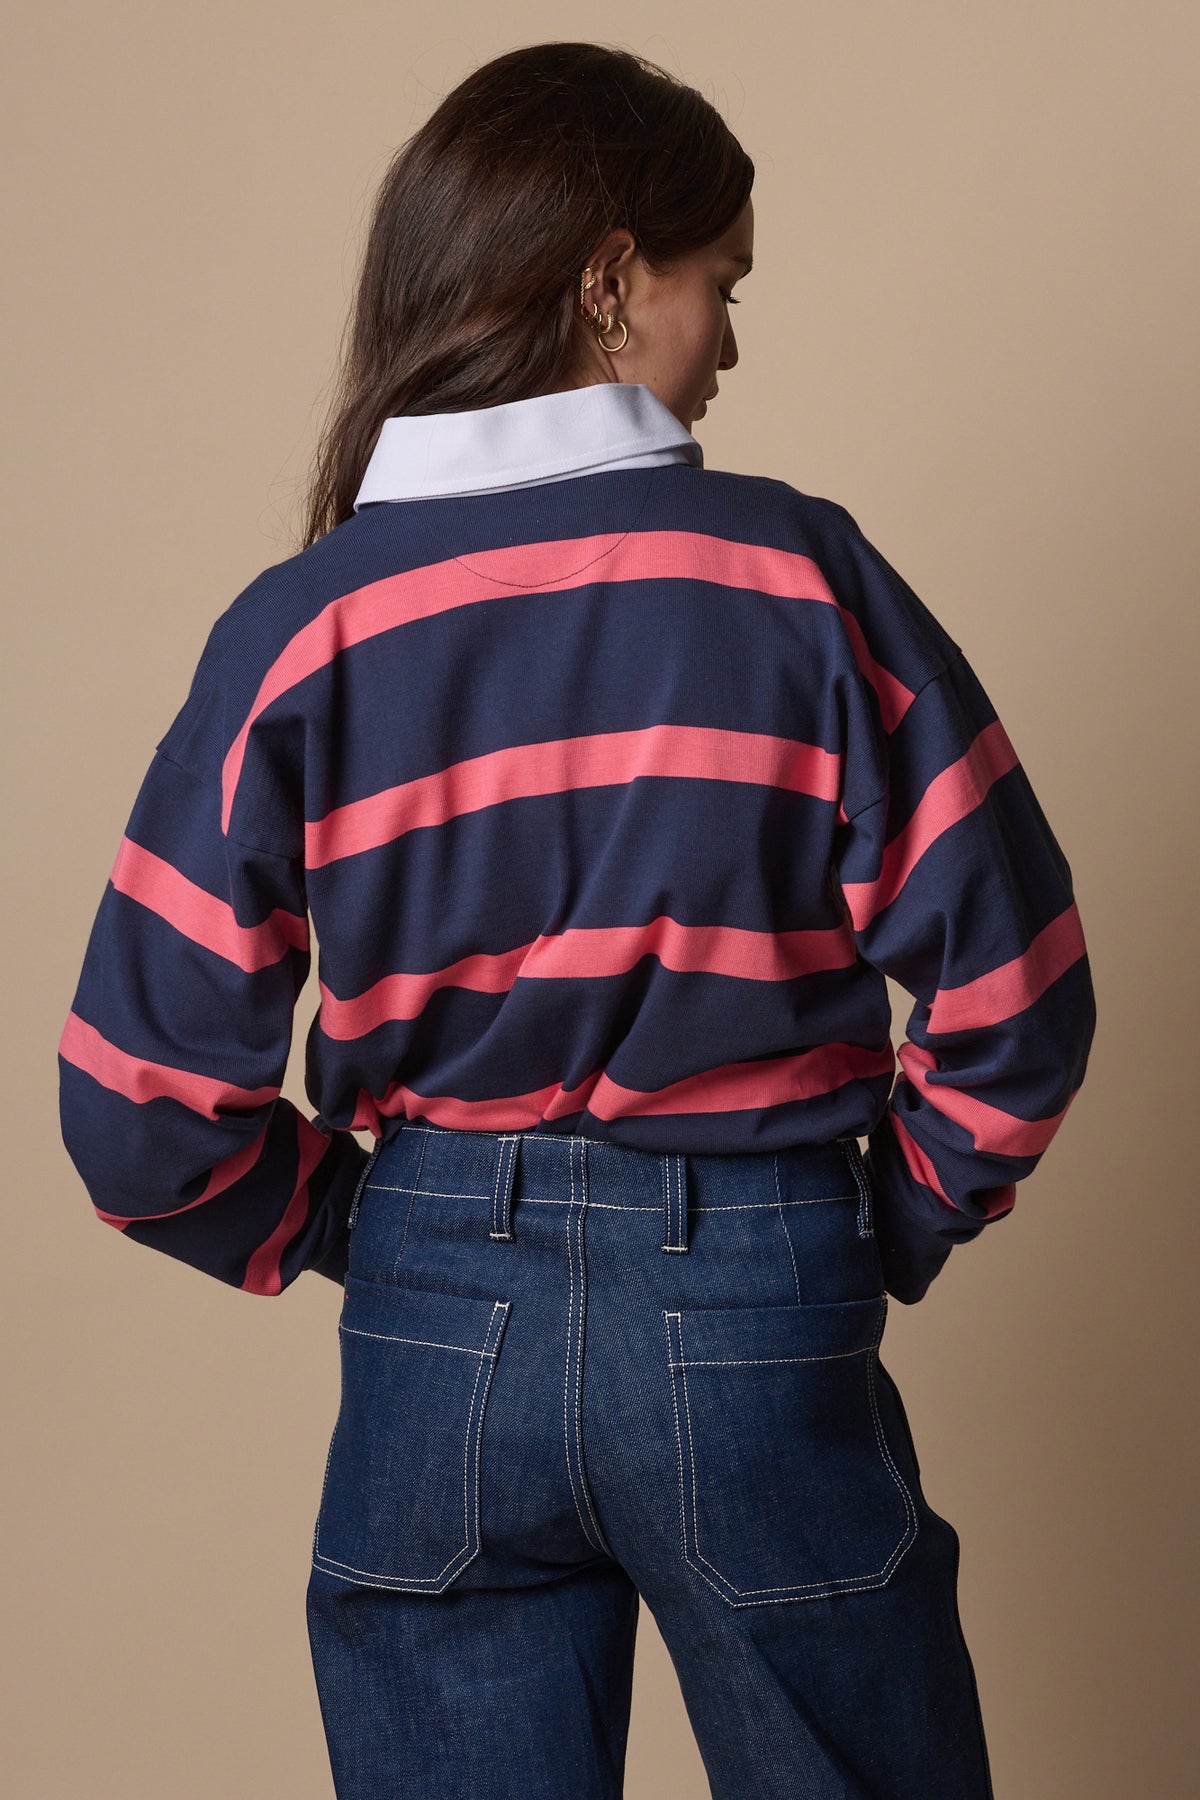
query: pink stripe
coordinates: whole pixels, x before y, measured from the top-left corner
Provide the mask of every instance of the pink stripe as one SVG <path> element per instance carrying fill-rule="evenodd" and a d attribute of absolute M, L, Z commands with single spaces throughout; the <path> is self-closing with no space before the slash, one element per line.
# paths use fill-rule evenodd
<path fill-rule="evenodd" d="M 945 1192 L 933 1163 L 908 1132 L 899 1116 L 892 1111 L 890 1121 L 894 1135 L 910 1173 L 917 1182 L 931 1189 L 938 1197 L 955 1211 L 961 1211 Z M 1015 1203 L 1016 1192 L 1014 1183 L 986 1191 L 988 1196 L 981 1216 L 988 1221 L 1004 1215 L 1011 1211 Z"/>
<path fill-rule="evenodd" d="M 690 532 L 660 531 L 604 535 L 479 551 L 468 563 L 452 559 L 395 574 L 339 597 L 291 639 L 264 677 L 247 717 L 231 745 L 222 768 L 222 825 L 227 831 L 250 731 L 256 718 L 283 694 L 332 662 L 339 653 L 382 632 L 461 606 L 500 600 L 515 591 L 568 591 L 597 578 L 599 560 L 608 559 L 602 578 L 619 582 L 658 578 L 697 580 L 793 600 L 830 605 L 838 611 L 859 669 L 877 694 L 886 730 L 893 731 L 914 697 L 911 690 L 874 660 L 855 616 L 839 605 L 816 561 L 797 553 Z"/>
<path fill-rule="evenodd" d="M 283 1253 L 306 1223 L 309 1209 L 308 1181 L 332 1141 L 317 1129 L 302 1114 L 296 1113 L 298 1147 L 298 1182 L 278 1224 L 265 1241 L 251 1254 L 242 1284 L 243 1291 L 266 1296 L 277 1295 L 282 1291 L 281 1264 Z"/>
<path fill-rule="evenodd" d="M 223 1111 L 251 1111 L 277 1098 L 281 1090 L 275 1086 L 251 1090 L 171 1066 L 143 1060 L 118 1048 L 71 1010 L 57 1048 L 66 1061 L 84 1071 L 104 1087 L 140 1105 L 161 1097 L 176 1100 L 191 1110 L 214 1119 Z"/>
<path fill-rule="evenodd" d="M 204 1190 L 198 1197 L 182 1206 L 171 1208 L 158 1214 L 117 1215 L 96 1207 L 96 1212 L 103 1221 L 121 1229 L 132 1223 L 177 1216 L 204 1203 L 230 1187 L 257 1164 L 265 1144 L 268 1127 L 264 1126 L 254 1139 L 242 1149 L 214 1165 Z"/>
<path fill-rule="evenodd" d="M 380 1133 L 383 1118 L 419 1116 L 440 1124 L 487 1131 L 531 1129 L 542 1120 L 567 1116 L 587 1107 L 597 1118 L 646 1117 L 752 1110 L 821 1097 L 855 1081 L 891 1074 L 895 1059 L 890 1046 L 880 1052 L 837 1042 L 791 1056 L 719 1067 L 649 1093 L 622 1087 L 602 1072 L 570 1091 L 560 1085 L 474 1102 L 450 1096 L 420 1094 L 397 1081 L 378 1100 L 361 1092 L 352 1127 Z"/>
<path fill-rule="evenodd" d="M 1047 1147 L 1062 1121 L 1071 1102 L 1052 1118 L 1028 1121 L 988 1104 L 954 1087 L 928 1081 L 929 1073 L 937 1073 L 937 1061 L 933 1054 L 907 1042 L 900 1047 L 899 1060 L 910 1081 L 934 1109 L 969 1132 L 976 1151 L 1020 1157 L 1040 1155 Z"/>
<path fill-rule="evenodd" d="M 847 883 L 843 890 L 855 929 L 861 930 L 898 895 L 917 862 L 944 833 L 978 807 L 995 781 L 1018 764 L 1018 757 L 998 719 L 978 733 L 966 753 L 931 781 L 908 822 L 883 852 L 880 876 L 874 882 Z"/>
<path fill-rule="evenodd" d="M 116 889 L 157 914 L 190 940 L 250 973 L 278 962 L 291 946 L 307 949 L 309 943 L 308 918 L 278 908 L 261 924 L 251 927 L 238 924 L 232 906 L 191 881 L 170 863 L 123 836 L 110 878 Z"/>
<path fill-rule="evenodd" d="M 954 988 L 938 989 L 931 1006 L 928 1030 L 935 1033 L 948 1033 L 994 1025 L 1018 1014 L 1039 998 L 1063 973 L 1087 953 L 1076 904 L 1072 903 L 1034 937 L 1025 953 L 970 982 Z"/>
<path fill-rule="evenodd" d="M 515 745 L 471 758 L 343 806 L 306 825 L 306 864 L 309 869 L 391 842 L 411 829 L 442 824 L 454 817 L 513 799 L 604 785 L 625 784 L 647 776 L 734 781 L 771 786 L 834 802 L 839 797 L 841 769 L 840 756 L 818 747 L 770 735 L 713 728 L 664 724 L 641 729 Z"/>
<path fill-rule="evenodd" d="M 494 955 L 475 953 L 433 972 L 389 974 L 359 995 L 342 1001 L 321 981 L 320 1027 L 331 1040 L 350 1040 L 391 1021 L 417 1018 L 435 991 L 452 985 L 483 993 L 506 993 L 518 978 L 553 980 L 597 978 L 626 974 L 645 955 L 655 955 L 663 966 L 678 972 L 699 972 L 767 982 L 782 982 L 808 974 L 851 966 L 857 958 L 853 939 L 845 927 L 774 934 L 722 926 L 685 927 L 665 914 L 643 926 L 570 929 Z"/>

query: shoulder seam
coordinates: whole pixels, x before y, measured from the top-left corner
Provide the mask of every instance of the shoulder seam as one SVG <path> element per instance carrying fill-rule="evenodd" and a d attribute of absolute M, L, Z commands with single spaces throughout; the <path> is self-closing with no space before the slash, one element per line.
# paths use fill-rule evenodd
<path fill-rule="evenodd" d="M 268 847 L 248 842 L 228 831 L 222 830 L 221 835 L 223 839 L 255 853 L 288 863 L 292 863 L 296 860 L 286 853 L 276 851 Z M 192 781 L 202 788 L 208 785 L 207 779 L 201 776 L 178 761 L 166 752 L 156 748 L 155 754 L 163 761 L 183 773 Z"/>
<path fill-rule="evenodd" d="M 959 662 L 965 658 L 962 649 L 956 646 L 954 653 L 915 690 L 909 705 L 905 710 L 905 717 L 925 691 L 937 682 Z M 851 823 L 881 804 L 887 797 L 886 789 L 882 794 L 846 816 L 847 823 Z M 884 734 L 885 742 L 889 742 L 895 736 L 895 732 Z M 896 730 L 904 723 L 902 719 Z"/>

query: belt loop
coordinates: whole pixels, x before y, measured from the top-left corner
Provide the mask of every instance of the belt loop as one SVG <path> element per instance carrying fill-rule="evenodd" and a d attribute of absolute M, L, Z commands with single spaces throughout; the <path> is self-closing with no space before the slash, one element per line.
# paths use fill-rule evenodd
<path fill-rule="evenodd" d="M 666 1153 L 662 1159 L 664 1192 L 665 1240 L 662 1246 L 663 1251 L 688 1251 L 688 1187 L 687 1158 L 684 1153 Z"/>
<path fill-rule="evenodd" d="M 498 1136 L 497 1155 L 493 1191 L 492 1227 L 488 1235 L 494 1240 L 510 1241 L 514 1239 L 512 1224 L 512 1203 L 519 1134 L 503 1134 Z"/>
<path fill-rule="evenodd" d="M 859 1204 L 857 1224 L 859 1237 L 866 1238 L 874 1236 L 873 1195 L 857 1138 L 850 1136 L 841 1140 L 846 1152 L 859 1197 Z"/>

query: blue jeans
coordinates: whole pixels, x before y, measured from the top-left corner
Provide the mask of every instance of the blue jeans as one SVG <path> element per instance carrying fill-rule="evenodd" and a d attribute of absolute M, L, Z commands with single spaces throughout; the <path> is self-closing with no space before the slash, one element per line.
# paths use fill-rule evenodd
<path fill-rule="evenodd" d="M 957 1609 L 958 1534 L 926 1503 L 902 1398 L 877 1353 L 888 1307 L 873 1230 L 872 1196 L 854 1140 L 759 1154 L 665 1154 L 569 1135 L 472 1133 L 404 1122 L 378 1146 L 358 1190 L 340 1325 L 342 1389 L 315 1527 L 306 1612 L 317 1688 L 338 1800 L 614 1800 L 622 1791 L 639 1597 L 644 1597 L 670 1653 L 715 1800 L 988 1800 L 992 1793 L 977 1688 Z"/>

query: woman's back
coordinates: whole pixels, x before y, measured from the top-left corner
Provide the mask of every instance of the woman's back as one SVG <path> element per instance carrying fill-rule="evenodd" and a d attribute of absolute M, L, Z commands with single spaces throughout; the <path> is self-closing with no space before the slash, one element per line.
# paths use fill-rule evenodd
<path fill-rule="evenodd" d="M 303 552 L 263 572 L 216 621 L 186 702 L 157 749 L 106 890 L 63 1043 L 66 1142 L 102 1210 L 137 1220 L 125 1229 L 239 1284 L 275 1292 L 319 1256 L 365 1156 L 347 1128 L 386 1136 L 391 1122 L 413 1117 L 460 1129 L 571 1133 L 659 1151 L 745 1152 L 871 1135 L 881 1125 L 895 1071 L 885 973 L 920 998 L 888 1129 L 872 1143 L 873 1164 L 911 1226 L 913 1267 L 927 1279 L 958 1239 L 1012 1208 L 1012 1181 L 1032 1168 L 1081 1078 L 1092 1000 L 1068 871 L 993 710 L 955 645 L 841 507 L 771 479 L 718 471 L 650 449 L 644 463 L 436 496 L 365 480 L 375 499 Z M 307 909 L 320 947 L 321 1006 L 308 1042 L 307 1086 L 332 1142 L 278 1096 L 309 956 Z M 465 453 L 459 487 L 487 474 L 468 415 L 434 423 Z M 592 422 L 616 423 L 631 390 L 596 386 L 578 395 Z M 546 422 L 554 395 L 497 410 Z M 544 448 L 568 466 L 569 440 L 550 432 Z M 169 1218 L 141 1212 L 174 1188 Z M 189 1204 L 221 1191 L 231 1203 L 218 1211 Z"/>

